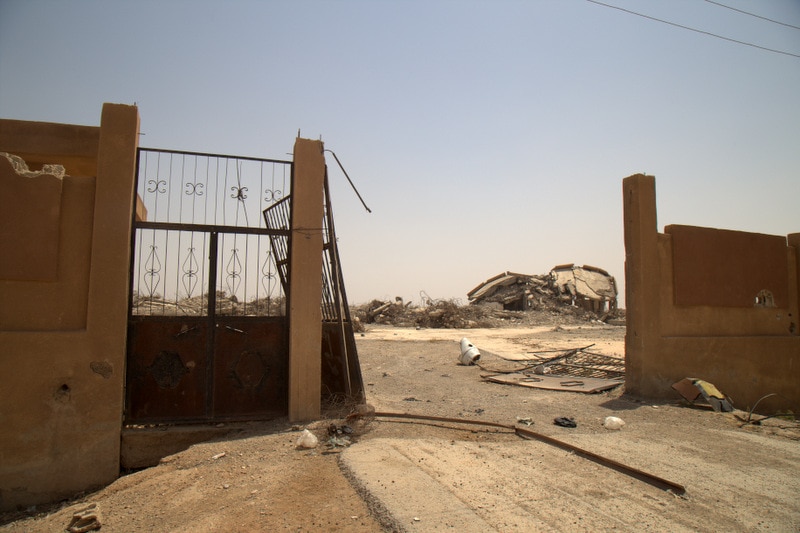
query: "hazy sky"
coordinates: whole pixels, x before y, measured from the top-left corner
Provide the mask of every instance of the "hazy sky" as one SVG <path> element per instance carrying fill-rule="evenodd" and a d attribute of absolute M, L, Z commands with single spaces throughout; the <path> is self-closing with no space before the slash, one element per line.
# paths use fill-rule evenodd
<path fill-rule="evenodd" d="M 347 290 L 351 303 L 398 296 L 419 302 L 421 290 L 434 298 L 460 298 L 482 281 L 506 270 L 541 275 L 560 263 L 592 264 L 606 269 L 625 286 L 621 179 L 638 171 L 656 176 L 659 225 L 687 224 L 783 235 L 800 231 L 800 59 L 693 32 L 583 0 L 469 1 L 220 1 L 0 0 L 0 118 L 98 125 L 103 101 L 139 105 L 143 146 L 288 159 L 298 130 L 336 152 L 373 213 L 367 214 L 329 155 L 332 198 Z M 606 0 L 608 4 L 744 42 L 800 55 L 800 31 L 700 0 Z M 725 5 L 800 27 L 799 0 L 720 0 Z"/>

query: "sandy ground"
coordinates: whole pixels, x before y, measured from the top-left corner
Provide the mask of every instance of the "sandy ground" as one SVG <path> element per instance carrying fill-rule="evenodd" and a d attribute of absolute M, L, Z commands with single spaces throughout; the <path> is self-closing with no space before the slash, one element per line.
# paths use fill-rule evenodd
<path fill-rule="evenodd" d="M 800 531 L 800 427 L 794 422 L 773 418 L 760 425 L 742 424 L 742 413 L 725 414 L 683 406 L 679 401 L 653 404 L 626 397 L 621 389 L 599 394 L 544 391 L 483 381 L 479 367 L 457 365 L 459 339 L 466 337 L 486 353 L 523 356 L 531 352 L 593 345 L 592 351 L 623 357 L 624 327 L 573 325 L 477 330 L 422 330 L 374 326 L 357 340 L 368 400 L 377 410 L 514 424 L 518 418 L 529 419 L 533 430 L 685 486 L 686 494 L 678 496 L 553 446 L 519 437 L 509 430 L 461 424 L 376 417 L 353 421 L 354 444 L 343 449 L 325 446 L 327 426 L 344 424 L 339 411 L 307 426 L 322 440 L 313 450 L 296 450 L 299 429 L 282 420 L 238 427 L 224 440 L 202 443 L 164 459 L 159 466 L 127 475 L 109 486 L 60 505 L 2 517 L 0 531 L 48 532 L 64 530 L 75 510 L 94 502 L 100 511 L 104 531 L 478 531 Z M 626 421 L 621 431 L 606 431 L 601 422 L 610 414 Z M 554 417 L 574 417 L 579 427 L 569 429 L 553 425 Z M 484 361 L 501 361 L 487 354 Z"/>

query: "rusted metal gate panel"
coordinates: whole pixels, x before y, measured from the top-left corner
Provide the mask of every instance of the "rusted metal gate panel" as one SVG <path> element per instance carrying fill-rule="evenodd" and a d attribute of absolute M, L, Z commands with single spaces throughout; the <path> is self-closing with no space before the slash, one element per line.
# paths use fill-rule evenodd
<path fill-rule="evenodd" d="M 177 412 L 189 419 L 202 419 L 206 412 L 206 378 L 207 372 L 206 349 L 208 333 L 208 323 L 196 318 L 176 319 L 172 318 L 161 320 L 136 320 L 129 325 L 129 353 L 127 373 L 127 406 L 126 418 L 130 421 L 157 421 L 170 420 Z"/>
<path fill-rule="evenodd" d="M 352 322 L 341 269 L 329 190 L 327 171 L 324 182 L 324 195 L 325 205 L 323 221 L 323 279 L 321 308 L 323 321 L 322 328 L 322 400 L 335 403 L 343 400 L 362 401 L 365 397 L 363 382 L 356 347 Z M 279 235 L 270 240 L 280 281 L 286 292 L 290 292 L 288 261 L 289 238 Z M 266 227 L 275 230 L 289 228 L 292 199 L 288 196 L 263 211 Z"/>
<path fill-rule="evenodd" d="M 278 416 L 285 414 L 288 407 L 288 368 L 287 363 L 288 343 L 284 320 L 265 321 L 246 317 L 221 317 L 216 327 L 214 382 L 215 397 L 213 411 L 219 417 L 233 417 L 271 415 Z"/>
<path fill-rule="evenodd" d="M 147 211 L 143 219 L 134 221 L 125 418 L 126 424 L 262 418 L 285 414 L 287 408 L 288 326 L 285 314 L 286 294 L 280 281 L 271 240 L 286 242 L 289 226 L 276 230 L 266 228 L 259 213 L 289 195 L 291 162 L 201 153 L 140 149 L 137 176 L 137 193 Z"/>

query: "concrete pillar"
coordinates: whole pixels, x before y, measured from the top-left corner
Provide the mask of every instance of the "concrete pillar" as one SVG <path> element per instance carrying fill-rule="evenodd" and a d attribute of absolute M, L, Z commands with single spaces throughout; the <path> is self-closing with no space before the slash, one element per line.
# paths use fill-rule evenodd
<path fill-rule="evenodd" d="M 139 127 L 138 109 L 134 106 L 105 103 L 102 112 L 98 148 L 91 263 L 87 317 L 87 335 L 92 340 L 94 365 L 107 365 L 112 370 L 108 378 L 100 380 L 95 393 L 98 399 L 95 409 L 97 417 L 104 421 L 108 430 L 103 439 L 105 448 L 102 460 L 96 457 L 96 468 L 103 468 L 103 478 L 110 481 L 117 477 L 120 463 L 120 439 L 122 423 L 127 330 L 131 236 L 135 193 L 134 189 Z"/>
<path fill-rule="evenodd" d="M 292 201 L 289 288 L 289 394 L 288 408 L 290 421 L 310 420 L 321 416 L 321 359 L 322 319 L 321 308 L 322 286 L 323 219 L 325 163 L 322 142 L 298 138 L 294 147 L 294 163 L 292 185 Z"/>
<path fill-rule="evenodd" d="M 645 359 L 650 355 L 647 351 L 658 337 L 660 264 L 658 250 L 657 219 L 654 176 L 638 174 L 623 179 L 626 294 L 626 321 L 627 325 L 625 343 L 626 361 L 626 391 L 636 394 L 642 393 Z"/>

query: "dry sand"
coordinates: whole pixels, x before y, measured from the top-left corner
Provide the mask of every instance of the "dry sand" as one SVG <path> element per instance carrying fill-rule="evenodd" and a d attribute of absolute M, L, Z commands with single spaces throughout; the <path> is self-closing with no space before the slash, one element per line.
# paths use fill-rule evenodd
<path fill-rule="evenodd" d="M 352 422 L 355 443 L 343 450 L 324 446 L 328 424 L 344 424 L 342 419 L 330 418 L 307 425 L 324 443 L 312 451 L 294 448 L 299 432 L 284 420 L 238 426 L 227 439 L 200 444 L 164 459 L 159 466 L 133 473 L 96 492 L 26 515 L 5 515 L 0 531 L 48 532 L 64 530 L 76 508 L 95 502 L 102 513 L 103 531 L 350 531 L 359 532 L 388 531 L 800 531 L 800 430 L 797 423 L 774 418 L 759 426 L 743 424 L 736 415 L 686 407 L 678 401 L 653 403 L 626 397 L 621 389 L 595 395 L 546 391 L 485 382 L 478 367 L 457 365 L 459 339 L 466 336 L 483 351 L 507 355 L 594 345 L 593 351 L 622 357 L 624 328 L 596 325 L 476 330 L 421 330 L 375 326 L 356 338 L 369 402 L 379 410 L 514 424 L 518 417 L 530 419 L 531 429 L 683 485 L 686 495 L 678 496 L 545 443 L 522 439 L 509 430 L 450 423 L 415 421 L 377 417 Z M 626 420 L 621 431 L 606 431 L 601 423 L 609 414 Z M 571 430 L 552 424 L 556 416 L 574 417 L 579 426 Z"/>

